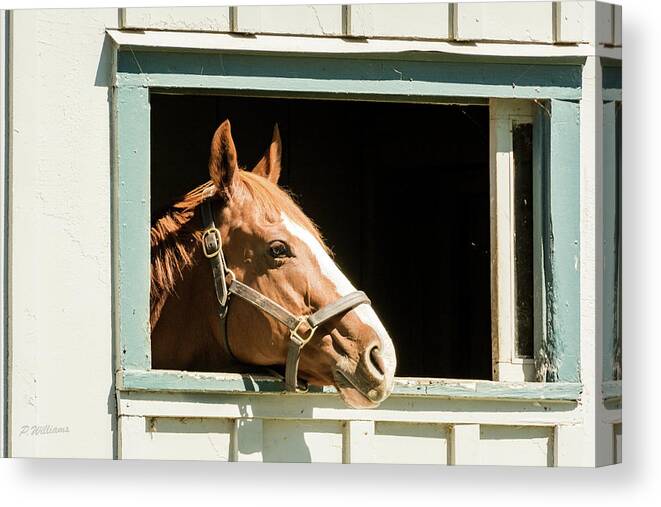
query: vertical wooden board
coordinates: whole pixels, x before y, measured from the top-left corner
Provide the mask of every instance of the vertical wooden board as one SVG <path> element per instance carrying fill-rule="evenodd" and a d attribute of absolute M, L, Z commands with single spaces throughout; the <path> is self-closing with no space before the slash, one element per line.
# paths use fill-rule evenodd
<path fill-rule="evenodd" d="M 308 35 L 343 35 L 343 14 L 341 5 L 296 5 L 294 6 L 239 6 L 235 8 L 236 16 L 234 30 L 238 32 L 253 33 L 278 33 Z"/>
<path fill-rule="evenodd" d="M 594 40 L 595 18 L 595 3 L 584 1 L 562 1 L 557 3 L 557 16 L 556 20 L 557 28 L 557 38 L 559 42 L 572 43 L 591 42 Z"/>
<path fill-rule="evenodd" d="M 274 420 L 269 419 L 263 421 L 263 461 L 268 462 L 319 462 L 342 463 L 342 449 L 343 445 L 342 424 L 338 421 L 330 421 Z"/>
<path fill-rule="evenodd" d="M 602 145 L 603 114 L 602 81 L 602 66 L 599 56 L 588 56 L 583 66 L 582 87 L 582 97 L 580 103 L 580 207 L 580 311 L 579 315 L 580 337 L 580 379 L 583 385 L 581 404 L 583 409 L 582 436 L 583 457 L 582 462 L 585 466 L 596 466 L 596 448 L 600 433 L 598 418 L 602 401 L 599 387 L 602 376 L 602 335 L 601 310 L 602 288 L 601 284 L 602 274 L 601 236 L 602 230 L 602 194 L 601 190 L 603 150 Z"/>
<path fill-rule="evenodd" d="M 150 182 L 150 120 L 149 89 L 141 87 L 116 87 L 114 93 L 114 99 L 116 123 L 116 165 L 114 174 L 116 193 L 114 200 L 116 210 L 114 229 L 118 263 L 115 282 L 119 307 L 119 330 L 120 344 L 119 357 L 123 368 L 147 369 L 151 367 L 150 333 L 149 320 L 150 246 L 149 238 L 150 222 L 149 192 Z"/>
<path fill-rule="evenodd" d="M 448 464 L 448 427 L 440 424 L 425 424 L 390 422 L 348 421 L 344 424 L 350 427 L 349 440 L 345 440 L 345 444 L 350 446 L 350 455 L 345 457 L 345 462 L 356 463 L 418 464 Z"/>
<path fill-rule="evenodd" d="M 550 293 L 546 317 L 552 320 L 552 345 L 555 357 L 551 374 L 553 380 L 575 382 L 579 380 L 580 346 L 580 268 L 579 260 L 580 252 L 580 136 L 579 105 L 573 101 L 551 100 L 550 136 L 550 165 L 546 191 L 548 195 L 547 213 L 550 232 L 547 255 L 550 256 L 550 265 L 545 274 Z"/>
<path fill-rule="evenodd" d="M 491 215 L 496 218 L 492 223 L 492 306 L 493 364 L 494 380 L 523 381 L 533 381 L 535 376 L 534 367 L 516 357 L 516 273 L 514 269 L 514 245 L 515 212 L 513 208 L 514 196 L 514 169 L 512 129 L 514 122 L 523 123 L 532 123 L 534 119 L 532 101 L 513 99 L 490 99 L 490 149 Z"/>
<path fill-rule="evenodd" d="M 607 44 L 621 45 L 621 7 L 601 2 L 571 1 L 558 2 L 557 27 L 558 42 L 575 43 Z"/>
<path fill-rule="evenodd" d="M 385 4 L 381 5 L 357 4 L 348 6 L 348 34 L 353 36 L 446 39 L 450 38 L 450 8 L 448 3 L 433 3 L 431 4 Z"/>
<path fill-rule="evenodd" d="M 622 5 L 613 5 L 613 45 L 618 46 L 622 45 Z"/>
<path fill-rule="evenodd" d="M 450 462 L 454 465 L 473 465 L 480 464 L 481 460 L 480 437 L 480 424 L 457 424 L 452 426 L 450 434 Z"/>
<path fill-rule="evenodd" d="M 555 467 L 576 466 L 584 466 L 591 462 L 592 457 L 588 455 L 587 442 L 588 436 L 583 425 L 558 425 L 554 428 L 553 443 L 553 464 Z"/>
<path fill-rule="evenodd" d="M 615 463 L 615 448 L 614 444 L 615 440 L 614 429 L 614 424 L 609 421 L 605 421 L 597 417 L 596 421 L 595 436 L 594 459 L 594 466 L 598 467 L 611 465 Z M 603 410 L 603 408 L 598 406 L 597 410 L 599 411 Z"/>
<path fill-rule="evenodd" d="M 613 426 L 613 443 L 614 451 L 613 449 L 614 459 L 614 463 L 618 464 L 622 462 L 622 423 L 618 423 Z"/>
<path fill-rule="evenodd" d="M 225 32 L 230 31 L 230 7 L 178 7 L 144 8 L 125 8 L 121 10 L 121 22 L 122 28 L 131 29 L 171 30 L 190 31 Z"/>
<path fill-rule="evenodd" d="M 211 460 L 228 461 L 230 453 L 230 437 L 234 421 L 227 419 L 201 418 L 186 418 L 140 417 L 120 416 L 121 446 L 120 458 L 125 459 L 203 460 Z"/>
<path fill-rule="evenodd" d="M 528 42 L 554 42 L 554 27 L 553 2 L 499 2 L 495 3 L 458 3 L 456 7 L 456 40 L 486 40 Z"/>
<path fill-rule="evenodd" d="M 545 466 L 551 466 L 553 462 L 553 429 L 549 427 L 519 426 L 488 426 L 482 425 L 480 429 L 480 463 L 487 465 Z"/>
<path fill-rule="evenodd" d="M 511 239 L 512 225 L 510 221 L 511 214 L 511 162 L 512 140 L 509 113 L 517 101 L 491 99 L 489 112 L 490 120 L 490 186 L 491 216 L 495 218 L 491 225 L 492 277 L 492 345 L 493 351 L 492 355 L 494 380 L 512 380 L 505 375 L 501 365 L 511 363 L 514 331 L 514 319 L 512 276 L 512 243 Z"/>
<path fill-rule="evenodd" d="M 613 36 L 614 31 L 613 28 L 613 21 L 614 23 L 613 14 L 614 12 L 613 5 L 596 1 L 595 25 L 596 43 L 601 44 L 612 45 L 614 41 Z"/>
<path fill-rule="evenodd" d="M 238 418 L 233 421 L 232 446 L 231 444 L 230 461 L 263 461 L 263 456 L 262 452 L 263 446 L 263 420 L 252 418 Z"/>
<path fill-rule="evenodd" d="M 344 464 L 363 462 L 372 458 L 372 450 L 369 444 L 374 435 L 375 429 L 375 421 L 367 420 L 348 420 L 343 422 L 343 451 L 342 460 Z"/>

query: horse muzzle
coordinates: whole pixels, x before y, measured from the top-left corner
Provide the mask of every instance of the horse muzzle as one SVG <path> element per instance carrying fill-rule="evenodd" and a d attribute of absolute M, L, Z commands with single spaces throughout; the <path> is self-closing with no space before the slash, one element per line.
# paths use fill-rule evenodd
<path fill-rule="evenodd" d="M 364 349 L 355 363 L 344 357 L 339 360 L 333 374 L 336 385 L 344 402 L 354 408 L 373 408 L 377 406 L 391 394 L 393 387 L 394 367 L 384 356 L 379 342 L 374 342 Z"/>

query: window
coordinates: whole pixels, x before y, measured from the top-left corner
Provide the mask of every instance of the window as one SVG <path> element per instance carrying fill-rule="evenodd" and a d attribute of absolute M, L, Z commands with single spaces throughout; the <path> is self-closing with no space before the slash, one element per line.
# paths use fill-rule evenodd
<path fill-rule="evenodd" d="M 491 379 L 489 164 L 488 106 L 449 105 L 241 97 L 222 95 L 169 95 L 154 93 L 151 97 L 151 220 L 160 216 L 159 209 L 208 179 L 208 145 L 217 125 L 229 117 L 241 163 L 250 168 L 256 164 L 269 140 L 274 123 L 278 123 L 283 141 L 284 169 L 279 183 L 294 192 L 305 213 L 317 222 L 339 265 L 352 282 L 370 296 L 372 304 L 394 340 L 398 355 L 398 375 L 405 377 L 429 377 Z"/>
<path fill-rule="evenodd" d="M 227 115 L 232 118 L 243 163 L 249 164 L 258 158 L 274 122 L 279 121 L 286 146 L 285 184 L 297 193 L 307 214 L 316 219 L 335 249 L 340 266 L 369 294 L 397 342 L 398 332 L 407 337 L 398 344 L 400 375 L 512 381 L 543 379 L 565 382 L 552 386 L 511 386 L 505 394 L 494 384 L 460 384 L 438 380 L 406 380 L 399 383 L 394 393 L 483 397 L 486 391 L 510 398 L 543 396 L 549 399 L 575 399 L 578 391 L 578 273 L 573 264 L 578 251 L 578 99 L 580 95 L 580 65 L 532 65 L 505 61 L 454 61 L 431 55 L 413 60 L 367 56 L 358 58 L 119 50 L 114 98 L 117 150 L 115 240 L 119 389 L 245 391 L 282 390 L 278 382 L 240 377 L 151 371 L 148 325 L 149 299 L 149 224 L 152 215 L 175 195 L 205 179 L 209 134 L 200 133 Z M 420 238 L 434 229 L 444 250 L 438 251 L 425 244 L 420 250 L 435 261 L 405 263 L 387 247 L 393 228 L 412 227 L 408 213 L 384 221 L 381 215 L 392 207 L 386 196 L 395 192 L 424 198 L 405 202 L 414 216 L 427 212 L 429 219 L 413 232 Z M 405 120 L 410 160 L 404 168 L 389 165 L 380 134 L 392 117 Z M 317 156 L 312 148 L 295 145 L 303 138 L 336 134 L 340 124 L 354 134 L 344 138 L 349 164 Z M 375 176 L 382 166 L 429 178 L 433 185 L 420 186 L 413 178 L 398 185 Z M 334 195 L 360 196 L 345 211 L 357 220 L 339 220 L 327 201 Z M 336 171 L 359 171 L 359 184 L 348 187 L 344 179 L 302 169 L 321 164 Z M 417 297 L 401 294 L 401 282 L 392 276 L 402 270 L 421 292 Z M 191 149 L 167 151 L 175 134 Z M 302 122 L 323 113 L 329 121 Z M 434 298 L 439 286 L 452 287 Z M 184 163 L 196 170 L 176 171 Z M 159 185 L 149 184 L 157 170 Z M 426 316 L 412 319 L 413 310 Z M 161 177 L 177 171 L 177 178 Z M 553 168 L 554 179 L 545 180 Z"/>
<path fill-rule="evenodd" d="M 544 291 L 539 283 L 535 283 L 534 222 L 543 219 L 534 217 L 534 180 L 538 179 L 534 172 L 534 137 L 541 134 L 534 126 L 535 110 L 537 106 L 532 101 L 510 100 L 493 100 L 491 104 L 492 166 L 492 243 L 494 268 L 492 272 L 492 291 L 494 331 L 493 378 L 499 380 L 535 381 L 536 377 L 534 357 L 535 311 L 539 314 L 536 318 L 541 319 L 540 309 L 535 306 L 535 293 Z"/>

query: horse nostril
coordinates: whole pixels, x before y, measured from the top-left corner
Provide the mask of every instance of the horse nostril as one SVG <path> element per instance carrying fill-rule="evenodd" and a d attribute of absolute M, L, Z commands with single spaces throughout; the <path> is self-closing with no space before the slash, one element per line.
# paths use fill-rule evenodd
<path fill-rule="evenodd" d="M 385 375 L 385 365 L 381 354 L 378 346 L 375 345 L 370 349 L 368 357 L 372 364 L 381 375 Z"/>

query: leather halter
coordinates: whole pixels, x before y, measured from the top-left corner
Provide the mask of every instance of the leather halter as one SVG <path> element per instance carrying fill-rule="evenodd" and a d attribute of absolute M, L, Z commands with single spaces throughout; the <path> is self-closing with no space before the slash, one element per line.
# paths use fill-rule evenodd
<path fill-rule="evenodd" d="M 213 275 L 213 280 L 219 307 L 219 317 L 224 323 L 224 345 L 231 358 L 239 362 L 231 352 L 227 330 L 227 318 L 230 298 L 232 294 L 248 302 L 285 325 L 290 330 L 290 335 L 285 370 L 285 383 L 288 391 L 297 392 L 305 391 L 298 388 L 298 367 L 302 349 L 313 337 L 317 328 L 332 318 L 349 311 L 362 304 L 372 304 L 363 291 L 352 292 L 309 315 L 296 316 L 271 299 L 236 279 L 235 275 L 228 267 L 224 257 L 221 234 L 215 225 L 211 200 L 207 199 L 201 204 L 201 215 L 203 227 L 202 246 L 204 255 L 209 259 Z"/>

